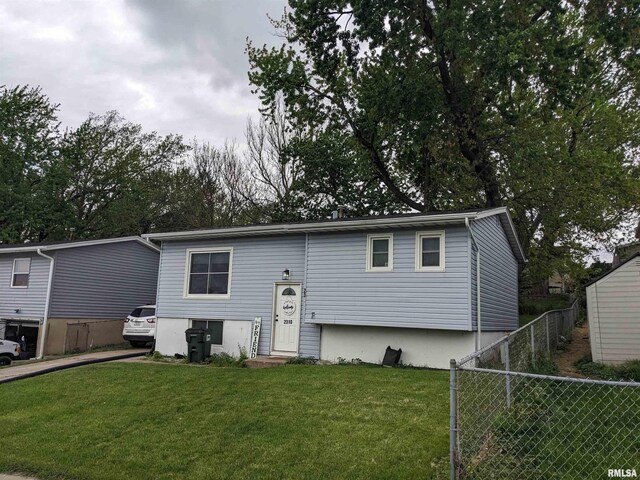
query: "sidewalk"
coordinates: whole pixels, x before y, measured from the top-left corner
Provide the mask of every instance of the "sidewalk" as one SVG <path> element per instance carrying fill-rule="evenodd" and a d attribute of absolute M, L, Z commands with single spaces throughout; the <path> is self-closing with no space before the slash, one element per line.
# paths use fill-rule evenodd
<path fill-rule="evenodd" d="M 77 355 L 52 360 L 48 360 L 18 365 L 0 369 L 0 384 L 9 382 L 23 378 L 26 378 L 56 371 L 94 363 L 104 362 L 140 356 L 148 353 L 149 349 L 132 349 L 108 351 L 103 351 Z"/>

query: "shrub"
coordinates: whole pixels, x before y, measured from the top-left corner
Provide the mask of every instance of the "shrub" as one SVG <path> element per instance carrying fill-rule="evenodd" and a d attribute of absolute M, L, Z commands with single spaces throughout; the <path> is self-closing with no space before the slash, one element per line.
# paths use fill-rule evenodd
<path fill-rule="evenodd" d="M 548 356 L 537 356 L 534 362 L 531 358 L 529 361 L 529 365 L 526 371 L 529 373 L 544 375 L 555 375 L 559 372 L 557 366 L 552 358 Z"/>
<path fill-rule="evenodd" d="M 350 360 L 348 360 L 342 357 L 337 357 L 337 361 L 338 365 L 362 365 L 364 362 L 359 358 L 353 358 Z"/>
<path fill-rule="evenodd" d="M 539 315 L 547 311 L 559 309 L 570 308 L 569 296 L 563 294 L 561 295 L 551 295 L 543 297 L 521 297 L 519 304 L 519 314 L 535 315 Z"/>
<path fill-rule="evenodd" d="M 212 365 L 218 367 L 244 367 L 246 366 L 245 362 L 248 358 L 248 356 L 245 348 L 239 346 L 239 355 L 240 356 L 236 357 L 225 352 L 217 353 L 212 355 L 206 359 L 204 363 L 208 365 Z"/>
<path fill-rule="evenodd" d="M 314 365 L 318 362 L 317 361 L 316 359 L 312 357 L 297 356 L 295 357 L 289 358 L 286 363 L 286 364 L 291 365 Z"/>
<path fill-rule="evenodd" d="M 608 365 L 592 361 L 592 357 L 588 356 L 576 363 L 577 368 L 580 372 L 589 377 L 594 377 L 607 380 L 632 381 L 640 382 L 640 360 L 634 360 L 618 365 Z"/>
<path fill-rule="evenodd" d="M 207 358 L 204 363 L 210 365 L 218 367 L 243 367 L 245 359 L 237 358 L 225 352 L 214 354 Z"/>

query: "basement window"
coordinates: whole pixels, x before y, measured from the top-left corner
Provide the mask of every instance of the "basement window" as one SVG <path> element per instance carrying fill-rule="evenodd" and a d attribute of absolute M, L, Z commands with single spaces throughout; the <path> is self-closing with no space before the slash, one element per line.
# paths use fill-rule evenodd
<path fill-rule="evenodd" d="M 13 264 L 13 268 L 11 282 L 11 288 L 27 288 L 29 283 L 30 270 L 31 258 L 15 258 Z"/>
<path fill-rule="evenodd" d="M 368 235 L 367 240 L 367 258 L 366 271 L 375 272 L 387 272 L 393 270 L 393 234 L 375 235 Z"/>
<path fill-rule="evenodd" d="M 221 320 L 192 320 L 192 328 L 196 328 L 207 329 L 212 332 L 212 345 L 216 345 L 220 346 L 223 342 L 223 326 L 224 322 Z"/>

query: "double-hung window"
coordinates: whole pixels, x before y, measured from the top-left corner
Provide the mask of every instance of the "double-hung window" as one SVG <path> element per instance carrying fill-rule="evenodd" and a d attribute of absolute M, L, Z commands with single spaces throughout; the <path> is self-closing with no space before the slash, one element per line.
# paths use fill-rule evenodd
<path fill-rule="evenodd" d="M 444 231 L 432 231 L 430 232 L 418 232 L 416 235 L 416 271 L 435 272 L 441 272 L 445 271 L 445 235 Z"/>
<path fill-rule="evenodd" d="M 27 288 L 29 283 L 30 270 L 31 260 L 30 258 L 15 258 L 13 264 L 13 268 L 11 280 L 11 288 Z"/>
<path fill-rule="evenodd" d="M 219 249 L 195 249 L 187 251 L 187 269 L 185 283 L 185 297 L 204 298 L 229 298 L 231 281 L 232 252 L 231 248 Z"/>
<path fill-rule="evenodd" d="M 381 271 L 393 271 L 393 234 L 388 234 L 380 235 L 372 234 L 367 236 L 367 259 L 366 270 L 372 272 Z"/>

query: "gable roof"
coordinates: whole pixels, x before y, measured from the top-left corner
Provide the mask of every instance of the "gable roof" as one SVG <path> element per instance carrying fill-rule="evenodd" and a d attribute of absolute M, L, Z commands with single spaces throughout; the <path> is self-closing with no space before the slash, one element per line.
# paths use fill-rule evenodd
<path fill-rule="evenodd" d="M 623 262 L 617 265 L 598 277 L 592 280 L 584 286 L 588 287 L 605 278 L 634 259 L 640 256 L 640 251 L 631 256 Z"/>
<path fill-rule="evenodd" d="M 27 243 L 19 244 L 0 244 L 0 254 L 7 253 L 13 253 L 34 252 L 38 250 L 45 251 L 57 250 L 98 245 L 119 243 L 135 241 L 146 247 L 158 252 L 160 251 L 158 247 L 152 243 L 138 236 L 125 237 L 91 240 L 62 241 L 50 242 Z"/>
<path fill-rule="evenodd" d="M 148 240 L 165 241 L 172 241 L 240 237 L 315 233 L 322 232 L 337 232 L 394 228 L 425 227 L 437 225 L 444 225 L 463 224 L 468 221 L 497 215 L 506 234 L 512 250 L 519 263 L 526 263 L 526 258 L 518 237 L 512 219 L 506 207 L 448 212 L 415 213 L 395 215 L 387 215 L 352 218 L 328 219 L 290 223 L 282 223 L 264 224 L 184 231 L 148 234 L 142 236 Z"/>

